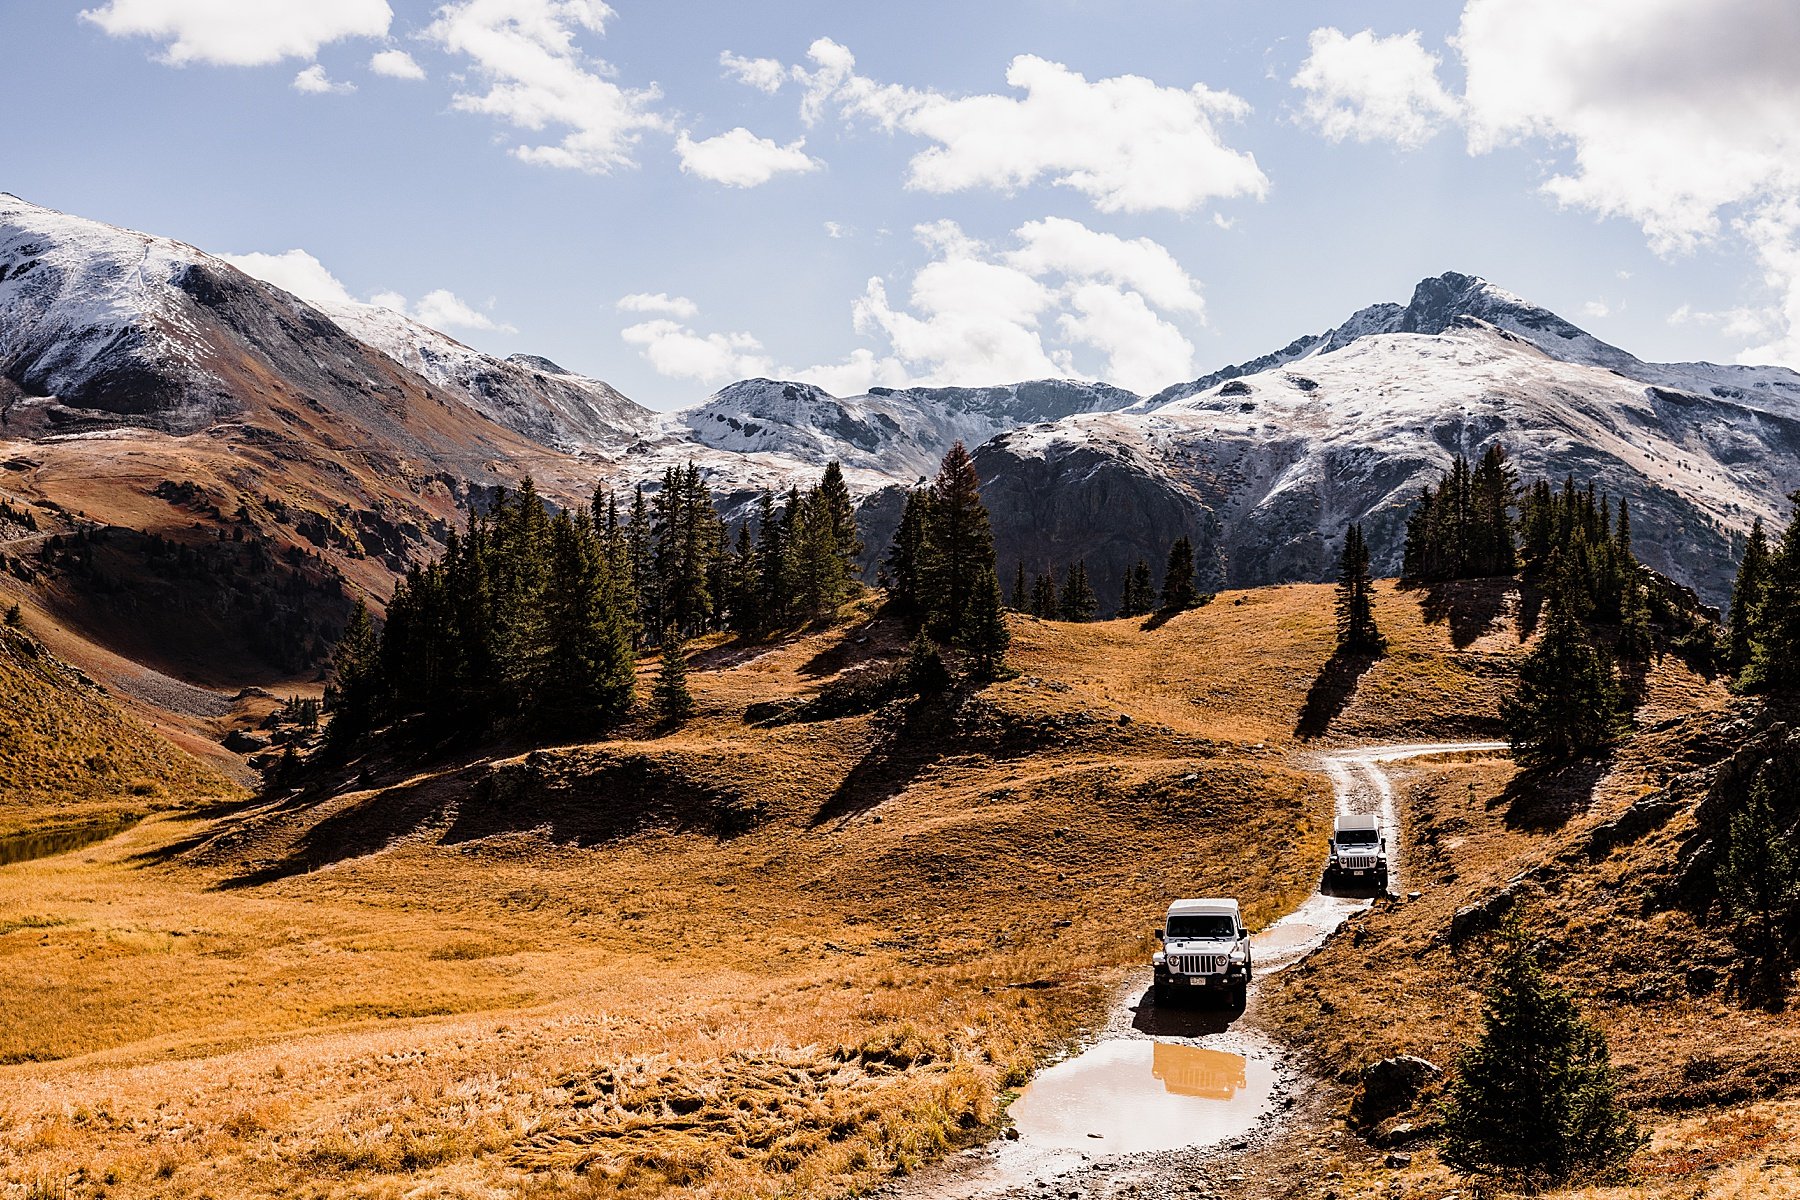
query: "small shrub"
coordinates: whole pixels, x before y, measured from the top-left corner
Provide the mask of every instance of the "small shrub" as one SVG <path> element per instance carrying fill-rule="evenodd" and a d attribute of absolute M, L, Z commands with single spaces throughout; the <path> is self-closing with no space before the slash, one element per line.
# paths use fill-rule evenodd
<path fill-rule="evenodd" d="M 912 691 L 923 697 L 940 695 L 949 687 L 950 675 L 938 646 L 921 630 L 910 646 L 907 674 L 908 685 Z"/>

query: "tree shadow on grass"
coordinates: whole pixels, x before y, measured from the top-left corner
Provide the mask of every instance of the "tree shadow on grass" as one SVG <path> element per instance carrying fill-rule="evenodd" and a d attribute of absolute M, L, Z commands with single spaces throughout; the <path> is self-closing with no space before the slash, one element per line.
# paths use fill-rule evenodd
<path fill-rule="evenodd" d="M 1361 677 L 1380 657 L 1364 652 L 1350 652 L 1339 648 L 1321 668 L 1309 689 L 1294 730 L 1296 736 L 1307 739 L 1325 735 L 1331 722 L 1348 706 L 1356 691 Z"/>
<path fill-rule="evenodd" d="M 1466 579 L 1425 582 L 1409 581 L 1401 583 L 1402 590 L 1424 591 L 1421 610 L 1427 624 L 1447 623 L 1455 649 L 1464 649 L 1493 627 L 1504 612 L 1514 585 L 1510 576 L 1484 579 Z"/>
<path fill-rule="evenodd" d="M 954 699 L 945 697 L 916 700 L 907 706 L 903 720 L 887 726 L 881 740 L 853 767 L 809 822 L 814 828 L 865 813 L 901 792 L 942 757 L 945 734 L 949 731 L 954 711 Z"/>
<path fill-rule="evenodd" d="M 1185 613 L 1208 606 L 1215 599 L 1214 594 L 1207 593 L 1200 596 L 1193 605 L 1187 608 L 1169 609 L 1159 609 L 1146 617 L 1140 627 L 1142 631 L 1150 632 L 1160 628 L 1170 620 Z"/>
<path fill-rule="evenodd" d="M 1515 774 L 1500 794 L 1488 802 L 1489 810 L 1503 810 L 1503 819 L 1508 828 L 1534 832 L 1553 832 L 1562 828 L 1572 817 L 1589 808 L 1595 788 L 1610 770 L 1610 759 L 1586 759 L 1563 765 L 1525 769 Z"/>

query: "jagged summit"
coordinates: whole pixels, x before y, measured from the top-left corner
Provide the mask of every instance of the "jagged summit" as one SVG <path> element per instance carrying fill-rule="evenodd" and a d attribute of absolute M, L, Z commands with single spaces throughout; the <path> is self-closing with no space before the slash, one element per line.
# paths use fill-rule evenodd
<path fill-rule="evenodd" d="M 1442 334 L 1465 321 L 1476 320 L 1525 339 L 1552 357 L 1614 368 L 1639 363 L 1635 357 L 1596 338 L 1547 309 L 1534 305 L 1478 276 L 1449 272 L 1419 281 L 1408 304 L 1382 302 L 1357 310 L 1343 323 L 1323 333 L 1300 337 L 1281 349 L 1243 363 L 1226 366 L 1196 380 L 1171 386 L 1151 399 L 1150 406 L 1172 402 L 1215 388 L 1227 381 L 1340 350 L 1364 337 L 1393 333 Z"/>

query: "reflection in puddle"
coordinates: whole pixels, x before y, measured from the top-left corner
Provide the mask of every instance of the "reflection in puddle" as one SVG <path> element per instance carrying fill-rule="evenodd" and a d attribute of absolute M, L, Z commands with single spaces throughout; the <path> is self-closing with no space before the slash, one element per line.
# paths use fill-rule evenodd
<path fill-rule="evenodd" d="M 1099 1043 L 1084 1053 L 1047 1069 L 1023 1091 L 1008 1110 L 1025 1145 L 1046 1149 L 1082 1149 L 1103 1154 L 1147 1152 L 1214 1143 L 1250 1132 L 1268 1109 L 1275 1085 L 1274 1055 L 1265 1051 L 1244 1055 L 1184 1044 L 1138 1039 L 1117 1039 Z"/>
<path fill-rule="evenodd" d="M 66 853 L 112 837 L 133 825 L 136 821 L 124 821 L 42 831 L 0 839 L 0 867 L 31 860 Z"/>
<path fill-rule="evenodd" d="M 1152 1074 L 1170 1094 L 1217 1100 L 1231 1100 L 1247 1083 L 1246 1060 L 1244 1056 L 1206 1048 L 1155 1041 L 1152 1060 Z"/>

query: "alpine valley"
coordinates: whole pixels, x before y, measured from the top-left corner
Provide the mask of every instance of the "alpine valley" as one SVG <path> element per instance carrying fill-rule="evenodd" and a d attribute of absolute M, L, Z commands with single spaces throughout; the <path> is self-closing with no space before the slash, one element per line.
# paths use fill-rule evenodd
<path fill-rule="evenodd" d="M 737 381 L 693 408 L 661 414 L 534 354 L 494 359 L 391 310 L 358 304 L 319 309 L 196 248 L 0 197 L 0 493 L 43 516 L 36 529 L 11 527 L 0 551 L 62 627 L 78 631 L 96 670 L 126 692 L 283 679 L 321 659 L 355 596 L 380 606 L 401 571 L 436 554 L 471 502 L 528 474 L 553 502 L 584 500 L 598 488 L 655 487 L 667 467 L 694 462 L 731 518 L 745 517 L 755 497 L 839 461 L 858 504 L 870 579 L 897 523 L 904 495 L 958 439 L 974 450 L 1004 576 L 1083 563 L 1106 609 L 1138 558 L 1158 562 L 1176 537 L 1194 540 L 1203 584 L 1220 588 L 1327 579 L 1349 522 L 1365 526 L 1377 575 L 1397 573 L 1408 507 L 1453 458 L 1501 442 L 1524 479 L 1572 474 L 1630 502 L 1638 555 L 1715 606 L 1727 600 L 1736 549 L 1754 517 L 1778 525 L 1800 480 L 1800 375 L 1786 368 L 1649 363 L 1486 281 L 1452 272 L 1420 282 L 1408 304 L 1376 303 L 1329 330 L 1146 398 L 1096 381 L 1040 380 L 995 387 L 882 389 L 842 398 L 807 384 L 764 379 Z M 206 583 L 156 575 L 144 566 L 161 538 L 201 543 L 200 556 L 251 546 L 263 573 Z M 35 553 L 54 534 L 97 525 L 115 531 L 98 560 L 76 567 Z"/>

